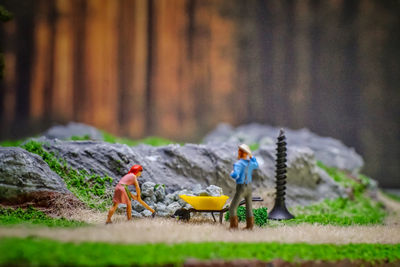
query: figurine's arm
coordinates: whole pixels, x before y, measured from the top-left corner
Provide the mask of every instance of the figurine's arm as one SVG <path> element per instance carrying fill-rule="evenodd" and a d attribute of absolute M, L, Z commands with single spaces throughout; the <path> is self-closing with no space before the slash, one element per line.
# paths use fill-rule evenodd
<path fill-rule="evenodd" d="M 232 178 L 236 180 L 238 177 L 239 179 L 239 175 L 241 171 L 241 168 L 239 164 L 234 164 L 233 169 L 233 170 L 230 175 Z"/>
<path fill-rule="evenodd" d="M 147 209 L 153 213 L 156 211 L 154 210 L 144 202 L 141 198 L 141 193 L 140 188 L 136 179 L 135 178 L 135 182 L 134 184 L 136 188 L 137 196 L 135 197 L 135 201 L 136 200 L 140 203 Z"/>
<path fill-rule="evenodd" d="M 136 200 L 140 203 L 147 209 L 153 213 L 156 211 L 154 210 L 149 206 L 148 207 L 147 203 L 145 203 L 142 199 L 139 198 Z"/>
<path fill-rule="evenodd" d="M 141 191 L 138 183 L 135 177 L 135 181 L 134 183 L 136 190 L 136 197 L 137 199 L 135 200 L 141 199 Z"/>
<path fill-rule="evenodd" d="M 257 161 L 255 157 L 251 157 L 250 160 L 250 164 L 252 165 L 253 169 L 257 169 L 259 166 Z"/>

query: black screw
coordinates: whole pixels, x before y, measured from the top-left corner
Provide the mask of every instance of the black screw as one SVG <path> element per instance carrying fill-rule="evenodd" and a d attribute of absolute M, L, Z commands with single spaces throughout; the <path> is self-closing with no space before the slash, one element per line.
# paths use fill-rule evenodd
<path fill-rule="evenodd" d="M 287 157 L 286 150 L 286 144 L 285 140 L 286 140 L 283 129 L 281 129 L 278 138 L 277 146 L 276 173 L 276 194 L 275 203 L 274 207 L 268 216 L 269 219 L 278 220 L 282 220 L 291 219 L 295 217 L 287 210 L 285 203 L 285 192 L 286 186 L 285 188 L 286 180 L 286 160 L 287 162 L 286 155 Z"/>

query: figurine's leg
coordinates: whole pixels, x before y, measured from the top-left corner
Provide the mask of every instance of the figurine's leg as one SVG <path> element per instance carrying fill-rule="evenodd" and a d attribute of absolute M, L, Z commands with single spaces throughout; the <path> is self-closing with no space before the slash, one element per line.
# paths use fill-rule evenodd
<path fill-rule="evenodd" d="M 241 198 L 242 194 L 242 189 L 243 189 L 241 185 L 237 185 L 235 194 L 231 202 L 229 210 L 229 216 L 237 216 L 237 209 L 240 203 Z"/>
<path fill-rule="evenodd" d="M 107 223 L 111 223 L 111 218 L 118 207 L 118 203 L 114 202 L 112 207 L 110 208 L 107 219 L 106 223 L 109 224 Z"/>
<path fill-rule="evenodd" d="M 132 216 L 132 208 L 131 201 L 128 201 L 127 208 L 127 217 L 128 221 L 131 220 Z"/>
<path fill-rule="evenodd" d="M 233 229 L 237 229 L 238 227 L 238 222 L 237 209 L 239 205 L 240 201 L 241 197 L 242 199 L 243 189 L 243 185 L 237 185 L 236 188 L 236 192 L 232 201 L 230 205 L 229 213 L 230 221 L 230 228 Z"/>
<path fill-rule="evenodd" d="M 246 211 L 246 229 L 252 230 L 254 226 L 254 218 L 252 208 L 252 190 L 251 185 L 246 185 L 246 193 L 245 197 Z"/>
<path fill-rule="evenodd" d="M 252 190 L 251 185 L 247 185 L 246 186 L 245 204 L 246 206 L 246 217 L 248 218 L 253 217 L 252 204 Z"/>

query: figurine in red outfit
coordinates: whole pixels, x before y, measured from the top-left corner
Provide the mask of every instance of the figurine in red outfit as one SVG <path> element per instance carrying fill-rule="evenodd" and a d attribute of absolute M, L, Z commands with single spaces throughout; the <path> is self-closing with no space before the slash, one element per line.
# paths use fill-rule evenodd
<path fill-rule="evenodd" d="M 141 165 L 134 165 L 126 175 L 122 177 L 118 184 L 116 185 L 114 194 L 113 199 L 113 205 L 110 209 L 108 215 L 106 223 L 107 224 L 111 223 L 111 218 L 115 211 L 118 207 L 118 204 L 122 203 L 127 205 L 127 219 L 131 221 L 132 213 L 132 209 L 131 200 L 135 200 L 142 204 L 145 208 L 154 213 L 155 211 L 144 202 L 141 198 L 140 188 L 137 179 L 140 176 L 143 169 Z M 133 195 L 128 189 L 128 185 L 135 185 L 137 196 Z"/>

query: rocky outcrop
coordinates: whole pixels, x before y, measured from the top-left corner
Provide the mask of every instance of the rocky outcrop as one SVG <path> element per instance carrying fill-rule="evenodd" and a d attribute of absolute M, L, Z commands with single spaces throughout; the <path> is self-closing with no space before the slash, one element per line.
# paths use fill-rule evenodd
<path fill-rule="evenodd" d="M 114 179 L 113 186 L 126 173 L 133 164 L 141 164 L 144 170 L 139 180 L 141 184 L 149 181 L 155 184 L 164 184 L 168 199 L 168 194 L 182 189 L 199 190 L 198 184 L 204 188 L 209 185 L 216 185 L 222 188 L 224 193 L 232 197 L 234 192 L 235 182 L 229 175 L 236 158 L 237 145 L 232 143 L 224 143 L 208 145 L 187 144 L 183 146 L 177 145 L 171 145 L 160 147 L 154 147 L 143 145 L 135 147 L 129 147 L 125 145 L 88 141 L 75 141 L 45 140 L 44 147 L 66 161 L 69 165 L 76 169 L 82 169 L 99 174 L 108 175 Z M 321 169 L 317 167 L 313 151 L 305 147 L 292 146 L 288 145 L 288 154 L 287 205 L 300 205 L 307 204 L 327 198 L 335 198 L 344 195 L 344 189 L 339 186 Z M 253 184 L 255 190 L 259 193 L 266 191 L 274 191 L 275 183 L 274 173 L 275 169 L 275 145 L 264 145 L 254 153 L 259 162 L 260 168 L 254 173 Z M 156 193 L 151 193 L 145 188 L 145 194 L 155 194 L 147 197 L 157 198 Z"/>
<path fill-rule="evenodd" d="M 311 132 L 307 129 L 293 130 L 286 128 L 284 128 L 287 139 L 288 146 L 307 147 L 313 151 L 316 159 L 324 163 L 325 165 L 349 171 L 355 174 L 359 172 L 363 166 L 364 162 L 361 156 L 355 152 L 355 150 L 346 146 L 338 140 L 328 137 L 321 137 Z M 204 142 L 208 144 L 224 143 L 226 142 L 235 144 L 243 142 L 249 144 L 257 143 L 261 146 L 266 146 L 273 145 L 276 141 L 280 128 L 253 123 L 253 124 L 244 125 L 234 128 L 227 124 L 221 124 L 204 138 Z"/>
<path fill-rule="evenodd" d="M 72 195 L 67 189 L 62 179 L 50 169 L 48 165 L 38 156 L 28 152 L 23 149 L 14 147 L 0 148 L 0 203 L 7 204 L 16 204 L 30 202 L 35 205 L 47 206 L 50 200 L 63 195 Z"/>
<path fill-rule="evenodd" d="M 103 140 L 103 136 L 101 132 L 97 129 L 91 126 L 81 123 L 71 122 L 66 125 L 57 125 L 50 128 L 44 133 L 42 135 L 47 138 L 52 139 L 60 139 L 64 140 L 69 139 L 73 137 L 86 137 L 92 140 Z"/>

